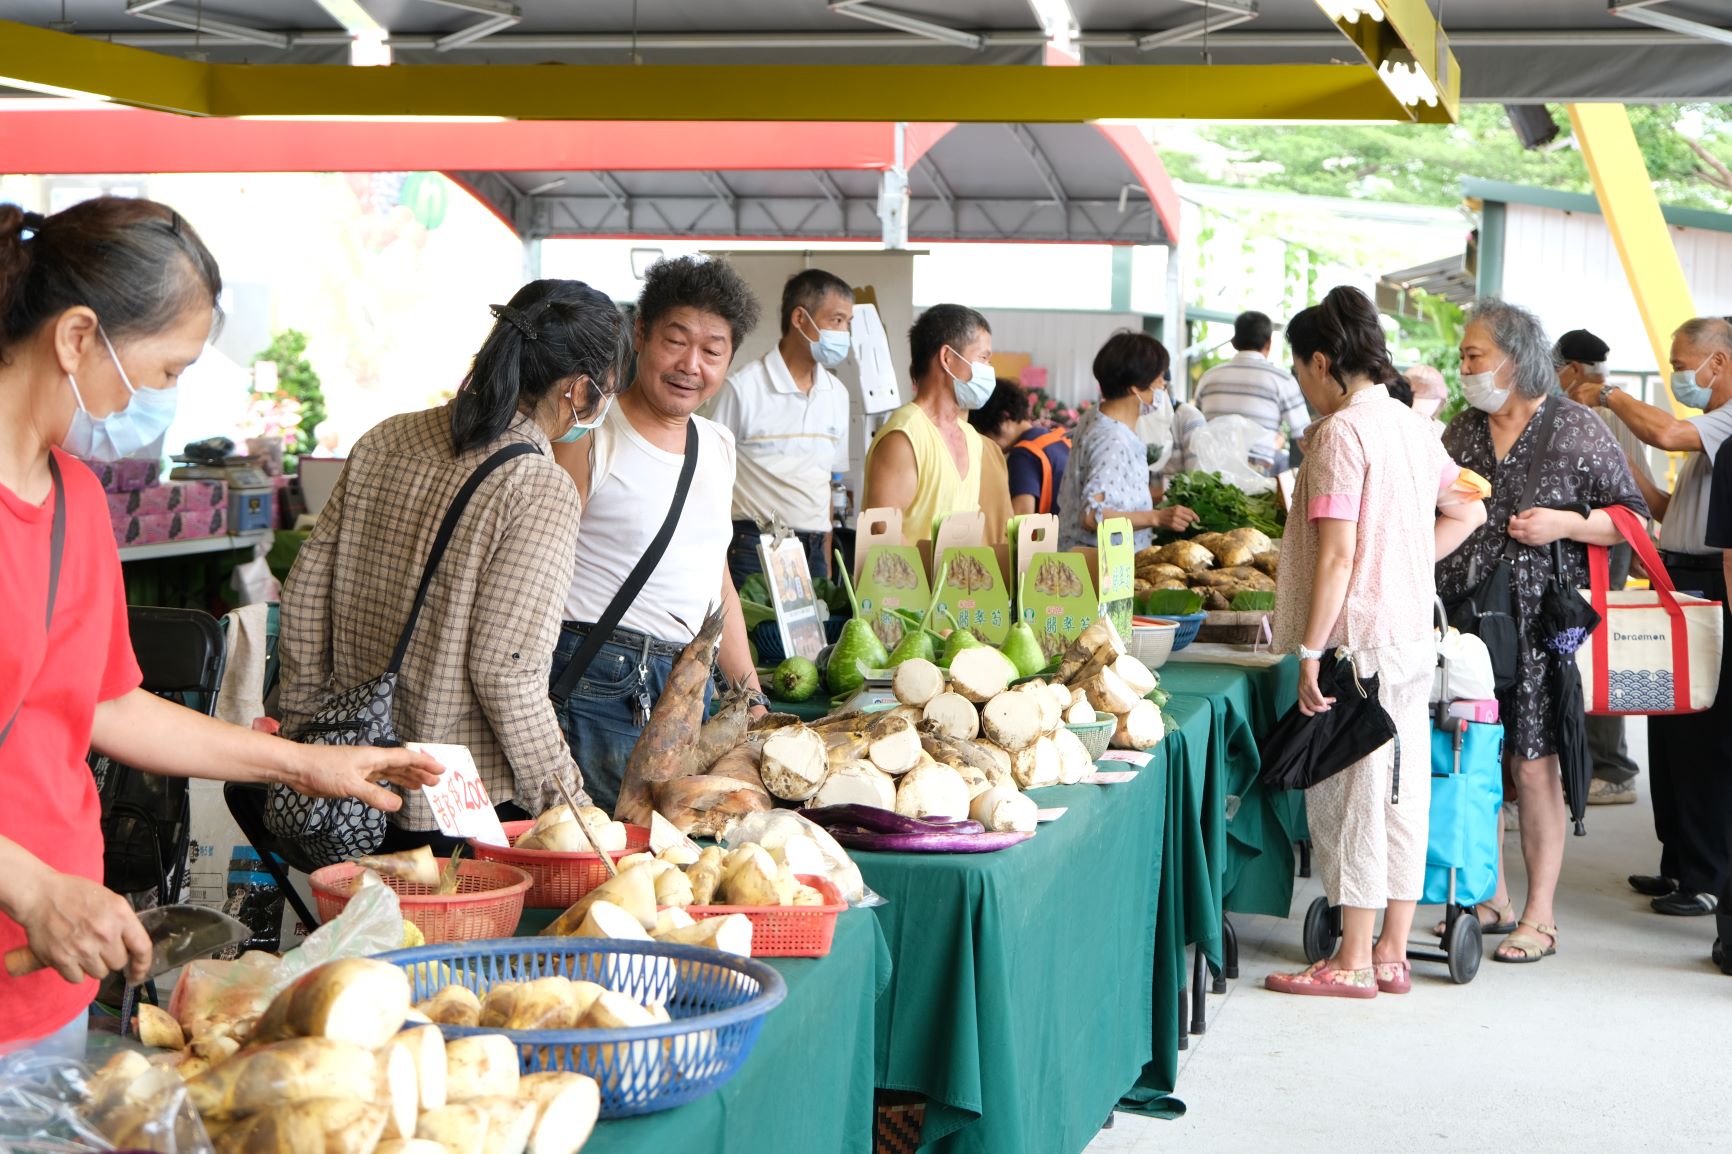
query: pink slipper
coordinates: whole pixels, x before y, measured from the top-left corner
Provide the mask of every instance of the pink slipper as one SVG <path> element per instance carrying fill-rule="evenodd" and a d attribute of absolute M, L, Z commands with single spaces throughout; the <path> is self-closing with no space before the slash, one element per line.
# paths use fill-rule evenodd
<path fill-rule="evenodd" d="M 1265 981 L 1266 988 L 1277 992 L 1299 995 L 1367 999 L 1376 997 L 1378 992 L 1375 967 L 1353 970 L 1339 970 L 1330 968 L 1327 961 L 1319 961 L 1300 973 L 1288 974 L 1270 974 Z"/>
<path fill-rule="evenodd" d="M 1392 963 L 1380 963 L 1375 966 L 1376 982 L 1379 991 L 1389 994 L 1405 994 L 1411 992 L 1411 963 L 1405 960 Z"/>

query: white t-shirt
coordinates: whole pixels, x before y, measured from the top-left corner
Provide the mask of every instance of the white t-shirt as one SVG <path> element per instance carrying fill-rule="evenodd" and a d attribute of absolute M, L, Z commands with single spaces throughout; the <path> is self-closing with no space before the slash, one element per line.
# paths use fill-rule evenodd
<path fill-rule="evenodd" d="M 739 455 L 731 518 L 768 523 L 778 518 L 790 528 L 818 532 L 828 531 L 832 519 L 830 474 L 848 471 L 849 394 L 843 383 L 821 366 L 815 366 L 811 392 L 801 393 L 777 347 L 763 357 L 744 366 L 727 381 L 708 407 L 707 416 L 732 432 Z"/>
<path fill-rule="evenodd" d="M 591 491 L 580 522 L 576 567 L 564 610 L 567 621 L 593 622 L 602 615 L 663 524 L 685 459 L 651 445 L 631 424 L 620 405 L 615 404 L 605 421 L 612 452 L 605 477 Z M 689 642 L 719 597 L 726 572 L 726 553 L 732 538 L 729 503 L 735 477 L 735 451 L 732 433 L 710 421 L 694 415 L 698 433 L 698 461 L 684 508 L 664 555 L 621 619 L 620 627 L 675 643 Z"/>

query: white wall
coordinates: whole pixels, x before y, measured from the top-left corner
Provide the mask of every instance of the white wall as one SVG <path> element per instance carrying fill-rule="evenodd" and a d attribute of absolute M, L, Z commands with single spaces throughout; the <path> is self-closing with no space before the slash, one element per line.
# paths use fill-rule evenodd
<path fill-rule="evenodd" d="M 1098 388 L 1090 370 L 1097 350 L 1115 330 L 1126 328 L 1141 331 L 1142 317 L 1138 313 L 1070 312 L 1031 310 L 991 309 L 982 311 L 992 329 L 994 352 L 1030 354 L 1034 364 L 1049 371 L 1048 391 L 1069 406 L 1098 399 Z"/>

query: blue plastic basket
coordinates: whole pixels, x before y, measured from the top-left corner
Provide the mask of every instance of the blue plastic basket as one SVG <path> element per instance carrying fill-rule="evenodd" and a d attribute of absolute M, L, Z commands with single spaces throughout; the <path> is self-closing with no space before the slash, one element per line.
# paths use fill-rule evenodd
<path fill-rule="evenodd" d="M 1208 615 L 1206 611 L 1193 614 L 1183 615 L 1160 615 L 1166 620 L 1177 622 L 1178 628 L 1173 639 L 1172 650 L 1176 651 L 1184 648 L 1196 639 Z"/>
<path fill-rule="evenodd" d="M 751 1052 L 766 1014 L 787 996 L 782 975 L 764 963 L 700 947 L 645 941 L 535 937 L 445 944 L 392 951 L 378 956 L 408 970 L 417 1003 L 447 985 L 462 984 L 480 995 L 497 983 L 555 976 L 591 981 L 643 1003 L 661 1003 L 673 1021 L 634 1029 L 516 1030 L 441 1025 L 445 1038 L 501 1033 L 518 1045 L 522 1071 L 566 1070 L 594 1077 L 601 1090 L 601 1118 L 620 1118 L 670 1109 L 706 1095 L 732 1079 Z"/>

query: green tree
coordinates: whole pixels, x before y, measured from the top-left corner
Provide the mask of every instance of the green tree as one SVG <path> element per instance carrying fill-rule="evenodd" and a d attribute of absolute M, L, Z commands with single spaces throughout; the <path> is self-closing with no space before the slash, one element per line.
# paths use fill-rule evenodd
<path fill-rule="evenodd" d="M 301 418 L 293 443 L 285 443 L 285 468 L 292 468 L 297 457 L 314 452 L 316 446 L 315 433 L 327 414 L 319 376 L 304 356 L 309 338 L 298 330 L 289 329 L 278 333 L 267 348 L 255 356 L 252 363 L 273 362 L 277 366 L 279 395 L 297 400 L 301 407 Z"/>
<path fill-rule="evenodd" d="M 1591 192 L 1591 182 L 1563 110 L 1553 110 L 1561 131 L 1557 143 L 1540 150 L 1523 149 L 1499 105 L 1464 105 L 1457 125 L 1317 126 L 1212 125 L 1201 130 L 1201 138 L 1216 149 L 1212 156 L 1174 155 L 1163 157 L 1175 176 L 1196 182 L 1253 184 L 1265 190 L 1448 206 L 1459 203 L 1462 177 L 1478 177 L 1567 191 Z M 1627 111 L 1659 196 L 1664 203 L 1722 211 L 1732 210 L 1732 108 L 1722 105 L 1631 105 Z"/>

